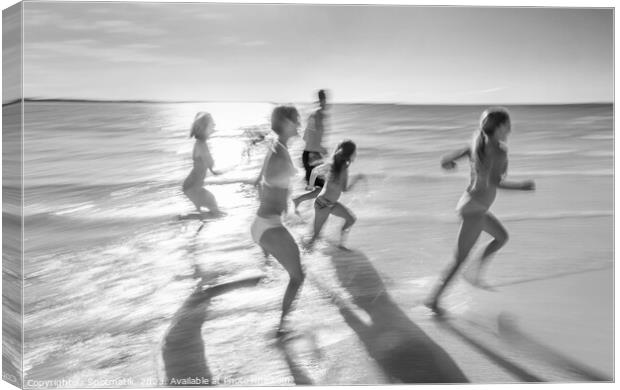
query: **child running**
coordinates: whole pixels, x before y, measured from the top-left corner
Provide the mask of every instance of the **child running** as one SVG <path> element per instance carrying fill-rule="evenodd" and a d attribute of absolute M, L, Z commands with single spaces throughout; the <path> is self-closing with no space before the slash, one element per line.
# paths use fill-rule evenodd
<path fill-rule="evenodd" d="M 311 238 L 305 245 L 306 249 L 311 249 L 321 232 L 322 228 L 331 213 L 346 220 L 341 233 L 340 247 L 345 249 L 345 242 L 351 227 L 355 222 L 356 218 L 350 210 L 338 201 L 342 193 L 351 189 L 359 180 L 364 178 L 362 174 L 355 175 L 349 184 L 348 169 L 350 164 L 355 160 L 356 154 L 356 144 L 348 139 L 339 144 L 333 156 L 333 162 L 323 164 L 313 169 L 310 178 L 310 185 L 314 185 L 316 180 L 319 175 L 326 177 L 326 182 L 314 202 L 315 214 L 313 234 Z"/>
<path fill-rule="evenodd" d="M 448 269 L 442 282 L 439 283 L 430 299 L 426 302 L 426 306 L 438 314 L 442 314 L 443 310 L 439 306 L 440 297 L 451 281 L 463 263 L 483 230 L 494 238 L 485 249 L 477 265 L 474 275 L 470 281 L 476 285 L 485 287 L 481 281 L 482 272 L 492 255 L 500 249 L 508 240 L 508 234 L 502 223 L 488 210 L 495 200 L 497 188 L 519 190 L 532 190 L 536 187 L 533 181 L 512 182 L 505 179 L 508 163 L 506 142 L 511 129 L 511 124 L 508 111 L 501 107 L 492 107 L 483 112 L 480 122 L 480 130 L 475 133 L 472 145 L 456 151 L 443 157 L 440 165 L 445 169 L 450 170 L 456 168 L 456 160 L 468 156 L 471 166 L 471 182 L 457 204 L 457 209 L 462 220 L 457 242 L 455 261 Z"/>
<path fill-rule="evenodd" d="M 299 125 L 299 115 L 295 107 L 281 106 L 274 109 L 271 119 L 272 130 L 277 134 L 278 138 L 277 142 L 269 152 L 264 162 L 263 167 L 255 183 L 259 189 L 260 204 L 254 221 L 251 226 L 251 234 L 253 239 L 263 250 L 266 255 L 271 254 L 281 263 L 288 273 L 290 278 L 282 303 L 282 310 L 280 322 L 275 337 L 280 337 L 286 333 L 285 321 L 305 277 L 301 266 L 299 249 L 293 237 L 282 223 L 281 215 L 287 210 L 290 180 L 296 171 L 289 153 L 287 144 L 290 138 L 297 136 L 297 129 Z"/>
<path fill-rule="evenodd" d="M 192 154 L 193 162 L 193 167 L 190 173 L 183 183 L 182 189 L 184 194 L 189 198 L 196 208 L 199 214 L 202 212 L 201 207 L 205 207 L 211 212 L 215 214 L 222 214 L 213 195 L 203 187 L 205 177 L 209 169 L 215 176 L 220 174 L 213 169 L 214 162 L 208 147 L 207 140 L 214 131 L 215 124 L 210 114 L 205 112 L 198 112 L 191 127 L 190 138 L 196 138 Z"/>

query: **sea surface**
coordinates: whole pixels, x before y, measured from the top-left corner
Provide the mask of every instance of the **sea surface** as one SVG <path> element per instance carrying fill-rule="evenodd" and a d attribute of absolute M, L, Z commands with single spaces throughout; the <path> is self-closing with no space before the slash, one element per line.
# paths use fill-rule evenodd
<path fill-rule="evenodd" d="M 25 106 L 24 168 L 25 206 L 24 360 L 25 380 L 66 380 L 88 388 L 114 386 L 110 378 L 131 378 L 133 386 L 151 386 L 168 372 L 164 347 L 172 326 L 185 319 L 183 310 L 198 284 L 209 285 L 246 276 L 264 275 L 258 286 L 235 290 L 210 300 L 205 318 L 189 321 L 198 327 L 190 345 L 204 345 L 204 363 L 211 375 L 237 380 L 254 377 L 260 384 L 281 384 L 291 379 L 289 369 L 272 341 L 287 280 L 285 271 L 274 260 L 266 260 L 251 239 L 249 228 L 259 202 L 251 183 L 258 175 L 269 141 L 251 145 L 247 132 L 269 133 L 270 103 L 195 103 L 187 104 L 27 102 Z M 455 172 L 443 171 L 438 164 L 442 154 L 469 143 L 484 107 L 383 105 L 332 105 L 325 145 L 331 150 L 341 139 L 353 139 L 359 148 L 350 174 L 363 173 L 369 178 L 341 199 L 359 218 L 349 237 L 349 246 L 363 255 L 406 313 L 428 295 L 429 289 L 452 258 L 459 221 L 454 208 L 468 181 L 468 161 L 462 161 Z M 508 229 L 511 239 L 494 260 L 488 272 L 489 283 L 500 286 L 598 269 L 613 270 L 613 105 L 571 105 L 567 106 L 511 106 L 512 130 L 509 141 L 509 178 L 536 180 L 536 192 L 500 191 L 492 210 Z M 348 337 L 328 330 L 340 314 L 324 293 L 325 288 L 347 294 L 340 286 L 341 277 L 329 261 L 342 221 L 331 217 L 315 254 L 302 253 L 302 261 L 309 275 L 292 318 L 293 325 L 316 333 L 321 347 Z M 192 211 L 193 205 L 182 195 L 181 184 L 190 170 L 193 141 L 188 138 L 191 121 L 198 111 L 210 111 L 216 123 L 216 134 L 208 141 L 220 176 L 207 176 L 206 188 L 213 193 L 227 216 L 207 221 L 202 231 L 197 220 L 178 220 L 178 216 Z M 301 205 L 301 217 L 290 213 L 283 218 L 297 239 L 309 233 L 312 216 L 312 201 Z M 303 192 L 302 137 L 290 141 L 291 155 L 300 168 L 291 188 L 294 195 Z M 467 301 L 455 288 L 449 299 L 455 302 Z M 304 123 L 313 106 L 299 105 Z"/>

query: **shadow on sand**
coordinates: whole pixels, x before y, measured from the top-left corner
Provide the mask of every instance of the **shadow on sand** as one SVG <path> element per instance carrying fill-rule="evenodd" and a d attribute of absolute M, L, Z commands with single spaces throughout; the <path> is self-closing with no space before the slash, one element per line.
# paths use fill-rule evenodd
<path fill-rule="evenodd" d="M 276 345 L 282 352 L 292 377 L 296 385 L 311 385 L 315 384 L 312 379 L 310 373 L 301 360 L 299 354 L 308 354 L 310 348 L 313 358 L 317 361 L 321 358 L 321 352 L 317 345 L 312 335 L 302 334 L 291 337 L 285 337 L 277 341 Z M 311 347 L 308 348 L 308 343 Z"/>
<path fill-rule="evenodd" d="M 609 376 L 570 357 L 539 341 L 521 330 L 515 318 L 506 313 L 501 313 L 498 320 L 500 336 L 506 341 L 510 343 L 514 348 L 562 369 L 578 378 L 577 380 L 582 380 L 594 382 L 609 382 L 613 380 Z"/>
<path fill-rule="evenodd" d="M 509 286 L 546 280 L 564 277 L 566 276 L 577 275 L 609 269 L 613 266 L 610 265 L 604 265 L 604 266 L 581 270 L 573 271 L 561 272 L 553 274 L 548 275 L 544 275 L 537 277 L 528 278 L 517 280 L 510 281 L 502 283 L 494 284 L 491 286 L 492 288 L 505 287 Z"/>
<path fill-rule="evenodd" d="M 419 327 L 409 319 L 405 313 L 394 303 L 378 273 L 369 260 L 361 251 L 332 249 L 326 253 L 334 265 L 341 284 L 352 296 L 355 304 L 365 311 L 370 317 L 372 324 L 368 325 L 363 321 L 346 305 L 338 305 L 342 315 L 347 323 L 359 336 L 369 353 L 378 363 L 394 382 L 413 383 L 454 383 L 469 382 L 466 377 L 450 356 Z"/>
<path fill-rule="evenodd" d="M 211 384 L 211 375 L 204 352 L 204 344 L 201 333 L 201 328 L 207 317 L 207 308 L 211 298 L 236 288 L 253 287 L 260 281 L 261 277 L 254 277 L 217 285 L 204 290 L 200 286 L 187 298 L 179 310 L 175 313 L 170 327 L 165 336 L 162 351 L 167 385 L 192 386 L 203 386 Z M 192 383 L 182 382 L 190 379 L 194 380 L 198 379 L 198 383 Z"/>

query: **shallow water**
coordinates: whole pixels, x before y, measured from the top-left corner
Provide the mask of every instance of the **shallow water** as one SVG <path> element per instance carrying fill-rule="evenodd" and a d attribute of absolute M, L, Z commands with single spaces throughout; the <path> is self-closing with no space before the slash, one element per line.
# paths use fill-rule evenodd
<path fill-rule="evenodd" d="M 261 384 L 291 383 L 291 370 L 270 336 L 278 321 L 280 300 L 288 278 L 275 261 L 265 261 L 248 232 L 258 202 L 250 182 L 257 176 L 267 144 L 247 149 L 246 128 L 267 132 L 271 104 L 153 104 L 25 103 L 25 380 L 72 380 L 85 387 L 114 385 L 103 381 L 112 378 L 133 378 L 132 386 L 148 385 L 165 375 L 161 348 L 172 324 L 189 314 L 181 309 L 199 282 L 209 284 L 251 275 L 267 275 L 257 287 L 236 290 L 212 298 L 197 310 L 207 314 L 192 330 L 207 351 L 204 359 L 212 375 L 234 381 L 254 377 Z M 454 206 L 467 183 L 469 169 L 464 161 L 454 173 L 439 169 L 440 154 L 468 143 L 483 107 L 466 106 L 335 105 L 332 110 L 331 127 L 325 142 L 331 149 L 340 139 L 353 138 L 360 150 L 350 173 L 365 172 L 369 180 L 341 198 L 359 217 L 350 237 L 350 246 L 369 258 L 386 289 L 412 301 L 423 299 L 430 284 L 450 260 L 458 227 Z M 512 238 L 493 263 L 488 276 L 495 284 L 611 266 L 613 257 L 613 140 L 611 104 L 575 106 L 512 106 L 513 130 L 510 141 L 509 177 L 536 179 L 535 193 L 500 192 L 493 210 L 505 224 Z M 207 178 L 207 185 L 228 216 L 212 221 L 196 236 L 199 221 L 178 221 L 176 217 L 193 209 L 181 193 L 180 184 L 191 168 L 189 127 L 196 111 L 211 111 L 218 130 L 209 142 L 217 168 L 226 174 Z M 340 313 L 317 283 L 307 282 L 292 320 L 299 329 L 313 333 L 318 347 L 335 344 L 352 336 L 347 327 L 334 331 L 329 324 L 340 320 Z M 356 292 L 344 289 L 330 250 L 341 222 L 332 217 L 324 230 L 328 240 L 320 244 L 316 255 L 301 257 L 310 276 L 345 297 Z M 309 202 L 301 207 L 302 219 L 291 214 L 284 219 L 297 238 L 307 234 L 313 211 Z M 301 165 L 301 138 L 290 144 L 292 157 Z M 303 172 L 300 167 L 292 192 L 301 193 Z M 325 366 L 322 376 L 319 381 L 330 381 Z M 304 119 L 312 107 L 302 106 Z"/>

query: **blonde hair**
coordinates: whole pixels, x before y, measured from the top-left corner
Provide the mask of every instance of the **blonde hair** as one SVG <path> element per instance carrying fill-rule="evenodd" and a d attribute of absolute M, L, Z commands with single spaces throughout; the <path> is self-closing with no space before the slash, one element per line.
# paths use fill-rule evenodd
<path fill-rule="evenodd" d="M 490 107 L 482 113 L 480 120 L 480 127 L 474 134 L 472 145 L 472 156 L 479 162 L 483 162 L 485 154 L 485 150 L 488 137 L 493 135 L 496 129 L 510 120 L 510 116 L 508 110 L 503 107 Z"/>
<path fill-rule="evenodd" d="M 200 131 L 207 128 L 209 124 L 212 124 L 213 120 L 210 114 L 206 112 L 198 112 L 195 117 L 190 131 L 190 138 L 200 139 L 198 135 Z"/>

